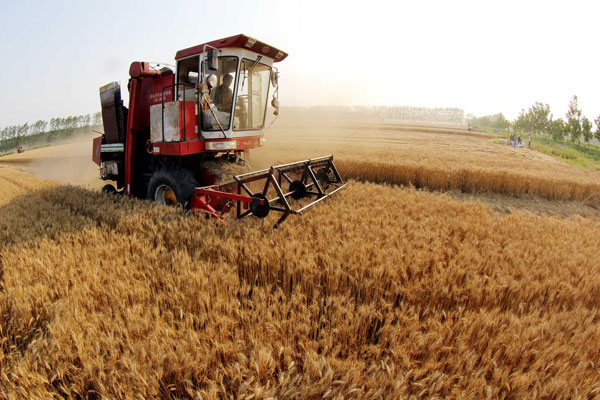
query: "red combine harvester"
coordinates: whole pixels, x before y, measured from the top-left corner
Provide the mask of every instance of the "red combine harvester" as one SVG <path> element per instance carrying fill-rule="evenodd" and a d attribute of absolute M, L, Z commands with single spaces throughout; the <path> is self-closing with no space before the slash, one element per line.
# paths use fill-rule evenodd
<path fill-rule="evenodd" d="M 132 62 L 129 72 L 129 108 L 123 107 L 119 82 L 113 82 L 100 88 L 104 134 L 93 141 L 93 159 L 100 167 L 101 179 L 116 181 L 116 187 L 108 183 L 102 190 L 108 193 L 119 193 L 170 205 L 180 204 L 189 209 L 202 211 L 221 219 L 230 209 L 235 208 L 238 219 L 251 215 L 264 219 L 272 210 L 282 213 L 277 225 L 291 214 L 298 214 L 341 189 L 345 185 L 330 156 L 275 166 L 265 170 L 249 172 L 248 161 L 249 150 L 262 145 L 270 85 L 274 88 L 271 104 L 278 115 L 278 70 L 272 65 L 287 58 L 286 53 L 248 36 L 241 34 L 177 51 L 176 69 L 152 67 L 149 62 Z M 293 208 L 291 199 L 298 200 L 310 196 L 312 201 L 300 203 L 300 208 Z"/>

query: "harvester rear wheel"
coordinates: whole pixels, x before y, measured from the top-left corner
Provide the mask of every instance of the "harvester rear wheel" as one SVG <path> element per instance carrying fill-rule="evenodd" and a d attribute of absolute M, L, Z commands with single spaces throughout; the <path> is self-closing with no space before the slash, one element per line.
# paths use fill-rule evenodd
<path fill-rule="evenodd" d="M 191 171 L 178 166 L 162 166 L 153 173 L 148 185 L 147 198 L 159 204 L 166 205 L 182 205 L 184 208 L 188 208 L 190 199 L 194 193 L 197 184 Z"/>

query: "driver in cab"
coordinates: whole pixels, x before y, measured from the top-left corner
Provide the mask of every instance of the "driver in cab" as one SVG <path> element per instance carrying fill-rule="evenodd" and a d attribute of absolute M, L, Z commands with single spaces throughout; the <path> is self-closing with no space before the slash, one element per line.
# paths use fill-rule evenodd
<path fill-rule="evenodd" d="M 222 112 L 231 112 L 232 101 L 233 95 L 231 87 L 230 89 L 233 79 L 233 77 L 229 74 L 225 74 L 222 80 L 222 84 L 216 87 L 213 91 L 211 97 L 213 102 L 218 110 Z"/>

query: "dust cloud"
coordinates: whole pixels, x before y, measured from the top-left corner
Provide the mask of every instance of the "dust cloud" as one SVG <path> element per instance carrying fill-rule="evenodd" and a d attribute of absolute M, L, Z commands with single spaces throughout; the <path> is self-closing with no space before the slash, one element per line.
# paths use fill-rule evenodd
<path fill-rule="evenodd" d="M 0 158 L 0 167 L 27 173 L 39 178 L 54 180 L 60 182 L 92 188 L 101 187 L 103 183 L 99 178 L 98 165 L 92 162 L 92 139 L 98 136 L 97 133 L 89 132 L 78 136 L 68 141 L 46 147 L 28 150 L 23 153 L 5 156 Z"/>
<path fill-rule="evenodd" d="M 353 152 L 363 150 L 370 142 L 379 141 L 387 134 L 383 131 L 373 129 L 375 125 L 381 126 L 382 121 L 359 114 L 320 108 L 285 107 L 281 109 L 280 115 L 276 118 L 269 112 L 266 120 L 264 137 L 266 141 L 264 146 L 250 151 L 250 164 L 253 170 L 268 168 L 272 165 L 314 158 L 331 154 L 348 156 Z M 31 174 L 35 177 L 92 188 L 100 188 L 106 183 L 99 179 L 98 166 L 92 162 L 92 139 L 99 134 L 90 131 L 66 142 L 38 149 L 28 149 L 23 153 L 0 157 L 0 168 L 7 168 Z"/>
<path fill-rule="evenodd" d="M 266 141 L 265 146 L 250 151 L 250 162 L 253 170 L 267 168 L 274 164 L 300 160 L 325 155 L 336 148 L 330 145 L 335 142 L 335 138 L 341 139 L 340 119 L 321 113 L 312 114 L 310 109 L 292 109 L 282 109 L 281 115 L 274 122 L 271 116 L 267 117 L 265 136 Z M 88 132 L 68 141 L 37 149 L 28 149 L 23 153 L 0 157 L 0 167 L 27 173 L 39 178 L 93 188 L 101 188 L 106 182 L 99 179 L 98 167 L 92 160 L 92 140 L 98 133 Z M 315 145 L 320 149 L 315 154 Z"/>

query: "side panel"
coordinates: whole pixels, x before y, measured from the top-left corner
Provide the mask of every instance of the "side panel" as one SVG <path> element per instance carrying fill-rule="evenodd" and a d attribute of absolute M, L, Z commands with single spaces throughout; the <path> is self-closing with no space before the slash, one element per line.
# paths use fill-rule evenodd
<path fill-rule="evenodd" d="M 180 138 L 184 141 L 195 140 L 198 138 L 197 129 L 197 125 L 198 117 L 196 111 L 196 103 L 191 101 L 187 101 L 185 102 L 178 102 L 179 104 L 178 110 L 180 119 L 184 123 L 180 123 Z"/>
<path fill-rule="evenodd" d="M 150 107 L 155 104 L 162 104 L 164 94 L 164 103 L 173 101 L 173 91 L 174 75 L 170 73 L 170 75 L 151 77 L 143 77 L 141 91 L 139 101 L 139 108 L 138 123 L 146 127 L 150 127 Z"/>
<path fill-rule="evenodd" d="M 164 110 L 162 104 L 158 104 L 150 106 L 151 126 L 150 130 L 151 134 L 151 140 L 153 143 L 162 142 L 173 142 L 191 140 L 197 139 L 196 126 L 197 115 L 196 114 L 196 104 L 192 102 L 173 101 L 164 103 Z"/>
<path fill-rule="evenodd" d="M 164 109 L 162 104 L 155 104 L 150 107 L 151 133 L 150 138 L 153 143 L 160 142 L 169 142 L 180 141 L 179 116 L 180 118 L 179 107 L 179 102 L 175 101 L 176 102 L 168 102 L 164 104 Z"/>
<path fill-rule="evenodd" d="M 103 136 L 100 136 L 93 139 L 93 149 L 92 158 L 93 162 L 94 162 L 100 166 L 101 164 L 101 148 Z"/>
<path fill-rule="evenodd" d="M 132 184 L 136 185 L 131 181 L 134 174 L 135 152 L 135 142 L 134 137 L 136 126 L 135 128 L 135 123 L 138 118 L 139 110 L 139 105 L 137 104 L 140 92 L 139 87 L 140 79 L 131 79 L 129 82 L 129 92 L 130 96 L 129 103 L 129 112 L 127 124 L 125 154 L 125 194 L 130 195 L 135 188 L 132 188 Z"/>
<path fill-rule="evenodd" d="M 127 124 L 125 164 L 125 194 L 143 197 L 145 182 L 141 174 L 149 168 L 149 156 L 144 148 L 145 142 L 150 136 L 150 105 L 159 104 L 163 101 L 168 102 L 173 100 L 173 90 L 174 74 L 158 75 L 131 78 L 129 82 L 129 110 Z"/>
<path fill-rule="evenodd" d="M 224 150 L 211 150 L 206 148 L 206 144 L 214 142 L 230 142 L 235 141 L 235 148 L 226 151 L 246 151 L 260 146 L 261 144 L 259 135 L 254 137 L 247 137 L 235 140 L 230 139 L 214 140 L 197 140 L 182 142 L 159 142 L 153 144 L 153 155 L 159 155 L 182 156 L 206 152 L 221 152 Z"/>

